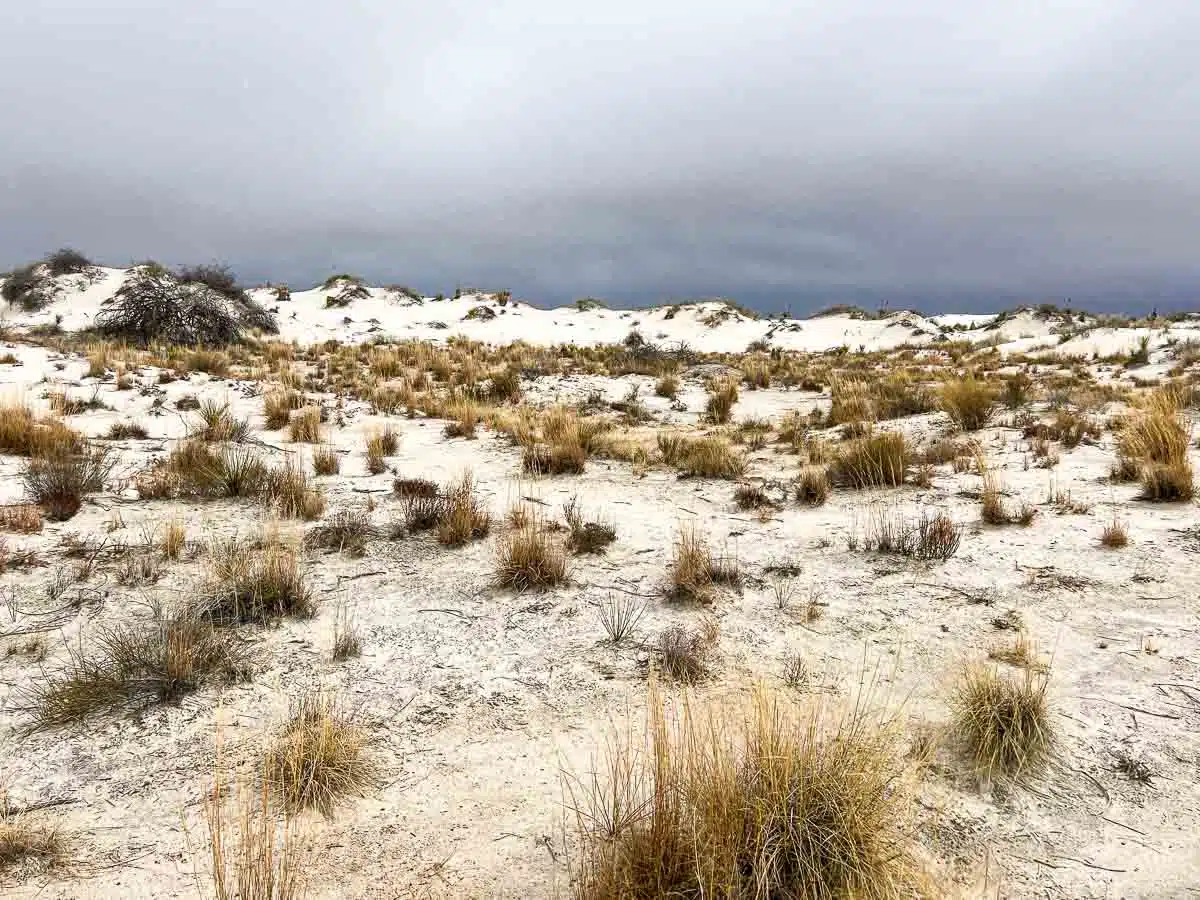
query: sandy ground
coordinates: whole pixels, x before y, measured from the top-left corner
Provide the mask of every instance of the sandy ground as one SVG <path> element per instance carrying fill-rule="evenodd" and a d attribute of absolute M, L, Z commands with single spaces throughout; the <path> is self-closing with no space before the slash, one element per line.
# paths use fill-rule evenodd
<path fill-rule="evenodd" d="M 614 650 L 604 643 L 598 605 L 614 592 L 646 600 L 639 632 L 648 641 L 668 626 L 716 618 L 720 636 L 711 677 L 696 692 L 714 698 L 743 692 L 756 680 L 836 704 L 865 679 L 915 728 L 946 723 L 949 682 L 958 667 L 1009 636 L 993 623 L 1015 609 L 1049 663 L 1058 740 L 1051 768 L 1025 786 L 981 785 L 946 746 L 920 785 L 919 839 L 947 880 L 947 894 L 968 897 L 1154 898 L 1200 896 L 1200 564 L 1196 506 L 1137 503 L 1135 486 L 1109 483 L 1113 435 L 1066 451 L 1053 471 L 1027 466 L 1027 444 L 1013 427 L 993 426 L 978 435 L 1014 504 L 1023 499 L 1039 509 L 1030 527 L 989 527 L 979 522 L 980 476 L 940 466 L 929 488 L 835 492 L 822 508 L 788 505 L 763 519 L 735 507 L 732 482 L 679 479 L 673 471 L 591 459 L 583 476 L 522 478 L 519 448 L 482 428 L 478 440 L 446 439 L 437 420 L 390 417 L 401 443 L 385 474 L 370 476 L 364 468 L 363 437 L 384 420 L 350 399 L 329 439 L 344 454 L 341 475 L 319 479 L 332 511 L 375 503 L 374 522 L 384 526 L 398 508 L 389 490 L 394 473 L 445 482 L 470 467 L 491 510 L 499 517 L 516 501 L 554 517 L 570 497 L 616 526 L 618 538 L 604 556 L 575 558 L 569 586 L 543 593 L 517 594 L 491 587 L 496 537 L 448 550 L 427 537 L 373 542 L 364 557 L 309 551 L 304 565 L 320 604 L 316 619 L 246 632 L 255 647 L 256 677 L 242 686 L 203 691 L 135 718 L 102 719 L 50 733 L 21 734 L 20 690 L 102 627 L 187 595 L 203 578 L 204 557 L 172 563 L 156 586 L 125 589 L 103 570 L 64 596 L 77 607 L 44 632 L 50 651 L 43 663 L 0 652 L 0 776 L 16 804 L 64 801 L 41 815 L 69 835 L 71 863 L 63 872 L 5 883 L 5 896 L 55 898 L 208 897 L 203 801 L 217 763 L 251 759 L 299 691 L 316 684 L 343 696 L 370 731 L 384 782 L 327 819 L 313 812 L 301 820 L 313 897 L 551 898 L 569 896 L 570 821 L 563 808 L 564 773 L 586 773 L 608 734 L 641 721 L 649 655 L 637 646 Z M 240 502 L 140 501 L 129 491 L 97 495 L 76 518 L 31 536 L 8 535 L 9 547 L 37 549 L 49 566 L 0 575 L 0 633 L 33 626 L 53 606 L 45 590 L 63 565 L 61 539 L 70 532 L 132 542 L 174 516 L 184 521 L 190 541 L 252 532 L 264 524 L 259 507 Z M 70 425 L 97 436 L 118 420 L 141 422 L 151 438 L 117 442 L 126 476 L 167 451 L 191 420 L 172 408 L 184 393 L 226 401 L 252 421 L 270 459 L 311 451 L 263 428 L 259 386 L 200 375 L 161 386 L 148 368 L 136 376 L 148 393 L 99 384 L 99 397 L 115 408 L 71 417 Z M 849 549 L 872 515 L 940 508 L 967 527 L 959 553 L 944 563 L 926 564 Z M 740 591 L 722 590 L 709 608 L 670 605 L 660 599 L 672 543 L 683 524 L 697 524 L 715 549 L 736 554 L 748 578 Z M 540 378 L 524 385 L 529 402 L 580 399 L 596 388 L 617 400 L 635 383 L 661 422 L 695 424 L 704 394 L 700 378 L 684 378 L 683 413 L 653 395 L 650 378 Z M 44 378 L 90 396 L 86 361 L 16 344 L 20 365 L 0 365 L 3 391 L 43 407 Z M 735 414 L 771 418 L 829 403 L 827 395 L 771 388 L 744 392 Z M 344 611 L 363 634 L 362 657 L 335 664 L 330 658 L 335 618 Z M 796 459 L 767 447 L 751 454 L 751 480 L 791 479 Z M 885 424 L 924 441 L 947 430 L 940 412 Z M 0 501 L 20 500 L 20 459 L 1 457 Z M 1129 547 L 1104 550 L 1099 533 L 1115 516 L 1129 528 Z M 784 665 L 798 653 L 811 673 L 803 687 L 783 688 Z M 1121 754 L 1143 761 L 1155 775 L 1148 785 L 1115 770 Z M 1133 346 L 1137 334 L 1096 335 L 1094 341 Z M 1088 509 L 1064 513 L 1051 499 L 1058 492 Z M 798 612 L 812 599 L 823 613 L 810 623 Z"/>

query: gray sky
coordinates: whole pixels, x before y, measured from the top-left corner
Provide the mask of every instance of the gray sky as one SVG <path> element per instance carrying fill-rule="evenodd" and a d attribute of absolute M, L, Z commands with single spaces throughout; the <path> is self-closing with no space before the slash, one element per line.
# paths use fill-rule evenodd
<path fill-rule="evenodd" d="M 546 0 L 352 0 L 296 4 L 273 0 L 162 0 L 143 2 L 1 0 L 0 266 L 17 264 L 66 243 L 114 265 L 152 256 L 169 263 L 227 260 L 246 281 L 285 280 L 298 287 L 340 269 L 447 293 L 458 283 L 507 289 L 538 303 L 591 295 L 632 302 L 717 294 L 795 311 L 840 301 L 966 310 L 1065 297 L 1097 308 L 1200 305 L 1200 7 L 1198 0 L 724 0 L 613 0 L 588 4 Z"/>

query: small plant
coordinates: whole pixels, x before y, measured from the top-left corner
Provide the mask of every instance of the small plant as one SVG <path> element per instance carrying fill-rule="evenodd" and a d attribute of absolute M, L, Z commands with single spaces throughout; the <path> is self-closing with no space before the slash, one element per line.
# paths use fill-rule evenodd
<path fill-rule="evenodd" d="M 684 439 L 678 451 L 668 442 L 671 452 L 679 454 L 675 463 L 683 476 L 733 479 L 742 477 L 746 471 L 746 460 L 730 443 L 726 438 L 716 435 L 690 440 Z"/>
<path fill-rule="evenodd" d="M 981 505 L 981 518 L 986 524 L 995 525 L 1018 524 L 1025 527 L 1031 524 L 1036 514 L 1036 509 L 1024 501 L 1013 511 L 1006 507 L 1002 498 L 1002 487 L 999 478 L 988 467 L 986 462 L 980 457 L 976 462 L 983 476 L 983 487 L 980 495 Z"/>
<path fill-rule="evenodd" d="M 444 493 L 444 503 L 439 504 L 439 517 L 436 523 L 438 542 L 448 546 L 460 546 L 470 541 L 486 537 L 491 528 L 491 517 L 476 495 L 472 475 L 468 472 Z"/>
<path fill-rule="evenodd" d="M 417 497 L 436 498 L 439 493 L 438 487 L 434 482 L 420 478 L 406 478 L 400 477 L 393 480 L 393 492 L 399 498 Z"/>
<path fill-rule="evenodd" d="M 23 484 L 30 498 L 41 507 L 46 517 L 52 521 L 65 521 L 75 516 L 81 507 L 85 495 L 101 492 L 116 463 L 108 448 L 95 447 L 78 452 L 60 450 L 50 455 L 29 459 L 22 473 Z"/>
<path fill-rule="evenodd" d="M 566 555 L 560 545 L 535 522 L 502 535 L 498 541 L 496 568 L 494 579 L 496 586 L 511 588 L 518 591 L 532 590 L 542 590 L 564 584 L 568 578 Z"/>
<path fill-rule="evenodd" d="M 1013 777 L 1040 767 L 1048 758 L 1053 739 L 1046 675 L 1028 670 L 1019 678 L 1003 677 L 995 668 L 977 665 L 964 669 L 956 683 L 951 700 L 954 732 L 964 744 L 979 770 L 989 776 L 999 775 Z"/>
<path fill-rule="evenodd" d="M 943 386 L 940 399 L 941 407 L 958 427 L 967 432 L 976 431 L 986 426 L 992 418 L 995 397 L 988 386 L 978 381 L 972 375 L 964 379 L 952 381 Z"/>
<path fill-rule="evenodd" d="M 0 876 L 5 875 L 10 868 L 32 866 L 43 872 L 56 868 L 67 859 L 67 841 L 64 835 L 54 827 L 41 824 L 28 815 L 10 812 L 6 796 L 0 794 Z"/>
<path fill-rule="evenodd" d="M 731 379 L 715 383 L 711 386 L 705 408 L 705 414 L 708 421 L 714 424 L 726 424 L 731 420 L 733 407 L 737 401 L 739 396 L 737 382 Z"/>
<path fill-rule="evenodd" d="M 313 521 L 322 515 L 326 506 L 325 496 L 319 490 L 311 485 L 305 472 L 298 463 L 293 462 L 267 472 L 262 488 L 263 500 L 274 508 L 281 517 Z"/>
<path fill-rule="evenodd" d="M 110 440 L 125 440 L 129 439 L 144 440 L 149 437 L 148 431 L 141 425 L 134 423 L 113 423 L 104 437 Z"/>
<path fill-rule="evenodd" d="M 572 497 L 564 506 L 564 516 L 569 530 L 568 547 L 574 554 L 594 554 L 603 553 L 609 544 L 616 540 L 616 529 L 609 523 L 597 520 L 587 520 L 580 509 L 576 498 Z"/>
<path fill-rule="evenodd" d="M 767 509 L 773 508 L 775 504 L 762 485 L 745 483 L 737 486 L 734 492 L 734 501 L 738 508 L 744 510 Z"/>
<path fill-rule="evenodd" d="M 314 474 L 318 476 L 325 476 L 336 475 L 340 470 L 340 458 L 336 450 L 328 445 L 321 445 L 314 449 L 312 458 Z"/>
<path fill-rule="evenodd" d="M 1113 520 L 1104 527 L 1100 540 L 1102 546 L 1112 549 L 1119 549 L 1128 545 L 1128 532 L 1125 524 L 1114 516 Z"/>
<path fill-rule="evenodd" d="M 838 451 L 831 462 L 828 472 L 831 482 L 836 485 L 859 489 L 882 486 L 893 487 L 901 485 L 904 481 L 910 460 L 910 454 L 904 436 L 901 432 L 874 432 L 865 437 L 854 439 L 845 443 Z"/>
<path fill-rule="evenodd" d="M 255 552 L 248 545 L 234 538 L 214 546 L 211 555 L 211 568 L 207 582 L 193 602 L 193 610 L 200 616 L 217 624 L 272 623 L 285 616 L 308 618 L 315 614 L 315 605 L 295 551 L 275 544 Z"/>
<path fill-rule="evenodd" d="M 159 548 L 164 558 L 171 560 L 178 559 L 185 545 L 186 539 L 186 531 L 182 522 L 174 518 L 167 521 L 163 529 L 163 533 L 159 544 Z"/>
<path fill-rule="evenodd" d="M 715 641 L 716 631 L 712 627 L 706 631 L 693 631 L 677 625 L 668 628 L 660 634 L 657 643 L 660 665 L 663 671 L 674 680 L 686 684 L 692 684 L 702 679 L 708 672 L 707 657 Z"/>
<path fill-rule="evenodd" d="M 264 412 L 265 426 L 267 430 L 279 430 L 288 426 L 292 411 L 299 408 L 301 400 L 300 395 L 294 391 L 278 391 L 264 395 Z"/>
<path fill-rule="evenodd" d="M 671 374 L 663 375 L 656 383 L 655 388 L 655 393 L 657 396 L 673 400 L 677 397 L 680 386 L 678 378 Z"/>
<path fill-rule="evenodd" d="M 292 417 L 289 424 L 289 438 L 292 442 L 320 444 L 323 440 L 321 425 L 321 411 L 319 407 L 313 406 L 307 406 L 297 411 Z"/>
<path fill-rule="evenodd" d="M 830 491 L 829 477 L 825 468 L 821 466 L 809 466 L 802 469 L 795 479 L 795 497 L 799 503 L 809 506 L 821 506 L 827 501 Z"/>
<path fill-rule="evenodd" d="M 267 751 L 264 768 L 267 782 L 287 808 L 296 810 L 314 808 L 329 816 L 338 802 L 348 795 L 359 795 L 377 781 L 377 768 L 367 751 L 367 734 L 332 697 L 315 692 L 302 695 L 293 703 L 288 719 Z"/>
<path fill-rule="evenodd" d="M 340 606 L 335 619 L 332 651 L 331 655 L 334 662 L 339 662 L 361 656 L 362 642 L 360 634 L 344 608 Z"/>
<path fill-rule="evenodd" d="M 249 433 L 249 421 L 235 417 L 227 403 L 221 404 L 210 401 L 203 401 L 197 410 L 201 421 L 198 426 L 192 430 L 191 437 L 208 442 L 240 442 L 245 440 Z"/>
<path fill-rule="evenodd" d="M 365 552 L 367 542 L 375 536 L 375 529 L 366 511 L 342 509 L 336 512 L 324 523 L 310 530 L 305 538 L 305 545 L 310 548 L 322 549 L 348 553 L 354 556 L 362 556 Z"/>
<path fill-rule="evenodd" d="M 207 623 L 186 617 L 160 620 L 151 626 L 125 625 L 102 629 L 94 639 L 92 654 L 73 651 L 67 664 L 31 689 L 32 730 L 69 725 L 98 714 L 143 709 L 158 703 L 172 702 L 210 682 L 229 682 L 242 679 L 249 672 L 240 641 L 232 634 L 216 631 Z"/>
<path fill-rule="evenodd" d="M 883 553 L 895 554 L 927 561 L 944 561 L 956 553 L 961 543 L 962 526 L 957 524 L 942 510 L 932 515 L 924 510 L 916 521 L 911 523 L 896 515 L 883 511 L 877 511 L 872 517 L 864 542 L 865 549 Z"/>
<path fill-rule="evenodd" d="M 631 596 L 610 594 L 599 604 L 599 618 L 611 645 L 618 647 L 631 638 L 635 632 L 646 609 L 646 603 Z"/>
<path fill-rule="evenodd" d="M 738 586 L 742 583 L 740 567 L 736 557 L 727 555 L 720 557 L 713 556 L 703 535 L 693 525 L 682 526 L 676 541 L 669 571 L 667 592 L 669 599 L 680 601 L 704 600 L 708 598 L 710 588 L 717 583 Z"/>
<path fill-rule="evenodd" d="M 1036 648 L 1033 643 L 1024 632 L 1019 632 L 1012 643 L 1002 643 L 994 645 L 988 652 L 988 658 L 1017 668 L 1026 669 L 1040 673 L 1048 672 L 1048 665 L 1039 660 Z"/>
<path fill-rule="evenodd" d="M 367 437 L 366 448 L 368 455 L 375 455 L 381 457 L 393 456 L 398 452 L 399 437 L 395 430 L 389 425 L 381 430 L 371 432 Z"/>

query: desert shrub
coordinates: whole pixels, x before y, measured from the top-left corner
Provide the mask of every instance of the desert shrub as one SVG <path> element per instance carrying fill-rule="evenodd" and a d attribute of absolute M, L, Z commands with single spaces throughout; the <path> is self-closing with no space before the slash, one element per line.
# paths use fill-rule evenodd
<path fill-rule="evenodd" d="M 438 487 L 434 482 L 420 478 L 396 478 L 393 482 L 393 491 L 396 496 L 401 498 L 414 497 L 420 497 L 433 498 L 438 496 L 439 492 Z"/>
<path fill-rule="evenodd" d="M 730 421 L 733 407 L 738 399 L 738 387 L 735 381 L 729 379 L 712 384 L 706 401 L 705 412 L 707 420 L 715 424 L 725 424 Z"/>
<path fill-rule="evenodd" d="M 495 403 L 516 402 L 520 400 L 522 393 L 519 369 L 512 367 L 508 367 L 492 374 L 487 393 L 488 399 Z"/>
<path fill-rule="evenodd" d="M 289 425 L 289 440 L 298 443 L 321 443 L 323 439 L 321 427 L 321 409 L 316 406 L 307 406 L 298 411 L 291 419 Z"/>
<path fill-rule="evenodd" d="M 940 398 L 941 407 L 958 427 L 965 431 L 976 431 L 986 426 L 992 417 L 995 397 L 989 386 L 976 380 L 972 375 L 963 379 L 947 382 L 942 388 Z"/>
<path fill-rule="evenodd" d="M 657 396 L 674 400 L 678 394 L 680 385 L 679 380 L 676 376 L 669 374 L 661 377 L 656 383 L 655 388 L 655 392 Z"/>
<path fill-rule="evenodd" d="M 399 436 L 392 426 L 388 425 L 381 430 L 373 431 L 367 437 L 366 447 L 368 455 L 377 455 L 383 457 L 395 455 L 398 450 Z"/>
<path fill-rule="evenodd" d="M 323 549 L 349 553 L 353 555 L 362 555 L 365 551 L 367 541 L 376 536 L 376 530 L 371 522 L 370 515 L 364 510 L 352 510 L 344 509 L 336 512 L 326 521 L 310 530 L 305 537 L 305 545 L 310 548 Z"/>
<path fill-rule="evenodd" d="M 182 522 L 173 518 L 165 523 L 162 536 L 159 543 L 162 554 L 164 558 L 173 560 L 178 558 L 184 548 L 186 539 L 186 531 Z"/>
<path fill-rule="evenodd" d="M 1020 409 L 1029 403 L 1032 396 L 1033 383 L 1031 378 L 1024 373 L 1017 373 L 1004 378 L 1001 394 L 1001 400 L 1008 409 L 1013 410 Z"/>
<path fill-rule="evenodd" d="M 821 506 L 827 501 L 830 491 L 829 475 L 823 466 L 809 466 L 802 469 L 794 481 L 796 500 L 802 504 L 812 506 Z"/>
<path fill-rule="evenodd" d="M 1039 767 L 1047 760 L 1053 741 L 1053 729 L 1048 698 L 1048 679 L 1045 674 L 1028 669 L 1018 678 L 1003 676 L 993 667 L 977 665 L 964 669 L 955 684 L 951 698 L 954 735 L 962 741 L 976 766 L 985 774 L 1014 777 Z"/>
<path fill-rule="evenodd" d="M 1115 518 L 1111 522 L 1105 525 L 1101 535 L 1100 542 L 1103 546 L 1114 549 L 1118 549 L 1127 546 L 1128 542 L 1128 531 L 1126 525 Z"/>
<path fill-rule="evenodd" d="M 450 486 L 445 493 L 445 504 L 437 524 L 437 538 L 440 543 L 449 546 L 459 546 L 473 540 L 485 537 L 490 531 L 491 517 L 476 494 L 472 475 L 468 472 L 463 475 L 458 482 Z"/>
<path fill-rule="evenodd" d="M 630 898 L 765 898 L 886 900 L 941 896 L 922 869 L 912 826 L 912 779 L 897 728 L 856 706 L 839 721 L 801 710 L 762 688 L 739 709 L 687 706 L 674 722 L 666 720 L 662 701 L 652 687 L 644 753 L 640 741 L 613 744 L 602 766 L 607 780 L 595 775 L 571 792 L 582 853 L 574 895 L 579 900 L 626 900 Z"/>
<path fill-rule="evenodd" d="M 105 438 L 111 440 L 122 440 L 131 439 L 144 440 L 149 437 L 148 431 L 141 425 L 134 423 L 113 423 L 105 434 Z"/>
<path fill-rule="evenodd" d="M 412 533 L 431 530 L 438 527 L 439 523 L 446 517 L 449 507 L 448 499 L 437 493 L 435 487 L 435 493 L 431 494 L 414 493 L 401 495 L 402 525 L 403 532 Z M 394 536 L 400 536 L 401 529 L 393 528 Z"/>
<path fill-rule="evenodd" d="M 0 530 L 10 532 L 29 534 L 40 532 L 43 527 L 42 512 L 36 504 L 17 504 L 0 507 Z"/>
<path fill-rule="evenodd" d="M 44 269 L 39 263 L 33 263 L 13 270 L 5 275 L 0 290 L 0 294 L 7 303 L 17 306 L 27 312 L 35 312 L 45 307 L 55 299 L 57 288 Z"/>
<path fill-rule="evenodd" d="M 1015 510 L 1010 510 L 1004 503 L 1002 498 L 1003 490 L 1001 482 L 994 472 L 988 469 L 986 463 L 980 460 L 978 464 L 983 477 L 983 484 L 980 497 L 981 503 L 981 518 L 986 524 L 997 525 L 1018 524 L 1025 526 L 1031 524 L 1035 516 L 1036 509 L 1023 501 Z"/>
<path fill-rule="evenodd" d="M 253 622 L 270 623 L 285 617 L 307 618 L 315 614 L 316 607 L 295 550 L 273 544 L 258 552 L 236 537 L 215 545 L 210 555 L 211 568 L 206 582 L 193 602 L 191 612 L 203 619 L 221 625 Z"/>
<path fill-rule="evenodd" d="M 901 374 L 867 381 L 860 379 L 835 378 L 830 383 L 831 404 L 827 420 L 827 425 L 849 424 L 899 418 L 928 412 L 935 407 L 934 399 L 927 388 Z"/>
<path fill-rule="evenodd" d="M 61 248 L 47 255 L 44 260 L 44 264 L 50 277 L 57 277 L 85 273 L 95 266 L 90 259 L 80 252 L 71 248 Z"/>
<path fill-rule="evenodd" d="M 525 447 L 522 453 L 522 469 L 532 474 L 581 474 L 586 468 L 587 452 L 577 441 L 561 441 L 549 445 L 536 444 Z"/>
<path fill-rule="evenodd" d="M 521 591 L 530 589 L 542 590 L 563 584 L 569 579 L 566 555 L 561 545 L 535 519 L 526 525 L 503 534 L 498 541 L 494 583 L 499 587 L 506 587 Z"/>
<path fill-rule="evenodd" d="M 71 724 L 101 714 L 141 710 L 156 704 L 175 701 L 208 683 L 227 683 L 244 678 L 250 669 L 241 643 L 234 635 L 216 631 L 210 624 L 186 617 L 160 620 L 151 625 L 131 624 L 103 628 L 93 639 L 91 654 L 74 651 L 65 666 L 34 685 L 29 698 L 33 729 L 43 729 Z"/>
<path fill-rule="evenodd" d="M 201 285 L 222 296 L 227 300 L 241 328 L 261 331 L 268 334 L 278 334 L 278 326 L 273 314 L 252 299 L 246 291 L 239 286 L 231 269 L 223 264 L 185 266 L 178 269 L 174 277 L 184 285 Z"/>
<path fill-rule="evenodd" d="M 335 449 L 325 444 L 314 449 L 313 454 L 313 464 L 314 474 L 321 476 L 336 475 L 340 470 L 340 458 Z"/>
<path fill-rule="evenodd" d="M 126 280 L 95 317 L 95 327 L 99 333 L 145 346 L 151 343 L 222 346 L 238 341 L 241 335 L 242 323 L 237 309 L 225 295 L 203 284 L 180 282 L 168 273 L 136 267 L 128 273 Z"/>
<path fill-rule="evenodd" d="M 609 544 L 616 540 L 616 529 L 608 522 L 587 519 L 580 509 L 576 498 L 573 497 L 564 504 L 564 516 L 569 532 L 567 544 L 571 552 L 578 554 L 590 554 L 603 553 Z"/>
<path fill-rule="evenodd" d="M 898 486 L 903 483 L 910 460 L 910 454 L 903 434 L 899 432 L 875 432 L 863 437 L 848 441 L 838 449 L 831 462 L 828 471 L 831 482 L 835 485 L 859 489 L 878 486 Z"/>
<path fill-rule="evenodd" d="M 480 411 L 478 405 L 473 402 L 465 400 L 459 400 L 450 404 L 445 411 L 450 420 L 444 427 L 443 432 L 446 437 L 462 437 L 473 440 L 476 436 L 476 430 L 480 417 Z"/>
<path fill-rule="evenodd" d="M 738 508 L 744 510 L 765 509 L 774 507 L 775 503 L 762 485 L 744 483 L 737 486 L 734 491 L 733 499 Z"/>
<path fill-rule="evenodd" d="M 25 489 L 30 498 L 41 507 L 46 517 L 52 521 L 64 521 L 73 517 L 81 507 L 84 496 L 101 492 L 117 461 L 107 447 L 95 447 L 76 452 L 66 449 L 28 460 L 22 472 L 22 478 Z"/>
<path fill-rule="evenodd" d="M 377 781 L 378 770 L 368 751 L 368 735 L 332 697 L 311 691 L 293 703 L 287 720 L 267 750 L 264 768 L 267 783 L 290 809 L 314 808 L 329 816 L 339 800 L 348 795 L 359 795 Z"/>

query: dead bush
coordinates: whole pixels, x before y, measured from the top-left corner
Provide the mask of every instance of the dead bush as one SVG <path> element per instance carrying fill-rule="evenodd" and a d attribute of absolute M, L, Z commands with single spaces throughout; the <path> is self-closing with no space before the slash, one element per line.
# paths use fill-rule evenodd
<path fill-rule="evenodd" d="M 903 434 L 899 432 L 875 432 L 867 436 L 848 441 L 838 449 L 830 464 L 828 472 L 831 481 L 834 485 L 858 489 L 883 486 L 892 487 L 901 485 L 904 481 L 910 460 L 909 450 Z"/>
<path fill-rule="evenodd" d="M 989 776 L 1015 777 L 1040 767 L 1047 759 L 1054 740 L 1048 696 L 1048 679 L 1045 674 L 1026 670 L 1020 678 L 1004 677 L 993 667 L 978 665 L 965 668 L 955 685 L 951 700 L 953 712 L 953 733 L 964 745 L 978 769 Z"/>
<path fill-rule="evenodd" d="M 967 432 L 976 431 L 986 426 L 992 418 L 995 398 L 992 388 L 971 376 L 958 380 L 953 380 L 945 384 L 941 390 L 940 401 L 941 407 L 958 427 Z"/>
<path fill-rule="evenodd" d="M 204 619 L 221 625 L 243 623 L 273 623 L 284 617 L 308 618 L 315 614 L 316 607 L 295 551 L 275 544 L 258 551 L 246 542 L 234 538 L 214 546 L 210 555 L 210 571 L 206 582 L 193 602 L 192 611 Z"/>
<path fill-rule="evenodd" d="M 33 501 L 41 507 L 46 517 L 52 521 L 65 521 L 77 514 L 86 495 L 101 492 L 117 461 L 107 447 L 93 447 L 79 452 L 62 450 L 28 460 L 22 472 L 22 480 L 27 493 Z"/>

